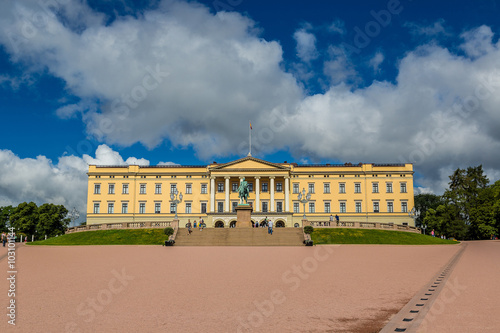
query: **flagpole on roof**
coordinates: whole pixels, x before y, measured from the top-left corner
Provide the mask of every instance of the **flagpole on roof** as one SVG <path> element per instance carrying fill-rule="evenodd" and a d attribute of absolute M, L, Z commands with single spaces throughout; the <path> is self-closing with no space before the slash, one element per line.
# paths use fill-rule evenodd
<path fill-rule="evenodd" d="M 248 156 L 251 156 L 251 132 L 252 128 L 251 121 L 249 121 L 249 151 Z"/>

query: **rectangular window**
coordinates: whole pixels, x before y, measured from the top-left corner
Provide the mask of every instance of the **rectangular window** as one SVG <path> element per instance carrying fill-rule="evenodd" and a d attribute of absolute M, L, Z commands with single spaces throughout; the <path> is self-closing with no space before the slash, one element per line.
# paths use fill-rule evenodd
<path fill-rule="evenodd" d="M 283 212 L 283 203 L 281 202 L 276 202 L 276 212 Z"/>
<path fill-rule="evenodd" d="M 155 214 L 157 214 L 161 213 L 161 203 L 157 202 L 155 204 Z"/>
<path fill-rule="evenodd" d="M 253 192 L 253 183 L 249 182 L 248 183 L 248 188 L 249 192 Z"/>
<path fill-rule="evenodd" d="M 115 185 L 113 184 L 109 184 L 109 189 L 108 193 L 111 194 L 115 194 Z"/>
<path fill-rule="evenodd" d="M 94 189 L 94 194 L 99 194 L 101 193 L 101 189 L 100 184 L 95 184 Z"/>
<path fill-rule="evenodd" d="M 324 183 L 324 193 L 330 193 L 330 183 Z"/>
<path fill-rule="evenodd" d="M 346 193 L 345 184 L 346 183 L 340 183 L 339 186 L 339 193 Z"/>
<path fill-rule="evenodd" d="M 356 213 L 361 213 L 362 211 L 362 209 L 361 202 L 357 201 L 359 202 L 355 202 L 355 205 Z"/>
<path fill-rule="evenodd" d="M 355 183 L 355 193 L 361 193 L 361 183 Z"/>
<path fill-rule="evenodd" d="M 393 202 L 389 201 L 388 203 L 387 201 L 387 209 L 388 213 L 393 213 Z"/>
<path fill-rule="evenodd" d="M 276 185 L 276 192 L 281 192 L 283 191 L 282 187 L 282 183 L 281 182 L 277 182 Z"/>
<path fill-rule="evenodd" d="M 379 203 L 378 201 L 374 201 L 373 204 L 373 212 L 378 213 L 379 211 Z"/>
<path fill-rule="evenodd" d="M 222 202 L 218 202 L 217 205 L 217 212 L 221 213 L 224 212 L 224 203 Z"/>
<path fill-rule="evenodd" d="M 161 184 L 155 184 L 155 194 L 161 194 Z"/>
<path fill-rule="evenodd" d="M 146 194 L 146 184 L 140 184 L 140 194 Z"/>
<path fill-rule="evenodd" d="M 268 184 L 267 182 L 263 182 L 261 188 L 262 192 L 268 192 Z"/>
<path fill-rule="evenodd" d="M 345 213 L 346 211 L 346 202 L 340 202 L 339 210 L 341 213 Z"/>
<path fill-rule="evenodd" d="M 392 183 L 386 183 L 386 191 L 387 193 L 391 193 L 393 192 L 392 187 Z"/>
<path fill-rule="evenodd" d="M 300 207 L 298 202 L 294 202 L 293 205 L 293 209 L 294 213 L 299 213 L 299 211 Z"/>
<path fill-rule="evenodd" d="M 217 184 L 218 188 L 218 192 L 220 193 L 224 192 L 224 183 L 222 182 L 220 182 Z"/>
<path fill-rule="evenodd" d="M 236 208 L 238 204 L 238 202 L 236 201 L 234 202 L 232 202 L 232 212 L 236 212 Z"/>
<path fill-rule="evenodd" d="M 315 213 L 315 204 L 314 202 L 310 202 L 309 205 L 309 213 Z"/>
<path fill-rule="evenodd" d="M 177 193 L 177 188 L 176 184 L 171 184 L 170 187 L 170 193 L 175 193 L 173 194 Z"/>
<path fill-rule="evenodd" d="M 207 204 L 206 202 L 202 202 L 201 205 L 201 213 L 206 213 L 207 211 Z"/>
<path fill-rule="evenodd" d="M 407 187 L 405 182 L 401 182 L 403 183 L 400 183 L 400 192 L 403 193 L 407 193 Z"/>
<path fill-rule="evenodd" d="M 378 183 L 372 183 L 372 192 L 375 193 L 379 193 L 379 190 Z"/>
<path fill-rule="evenodd" d="M 98 203 L 94 203 L 94 211 L 93 209 L 94 214 L 99 214 L 100 212 L 100 204 Z"/>
<path fill-rule="evenodd" d="M 192 204 L 189 202 L 188 201 L 185 205 L 185 213 L 190 214 L 188 213 L 192 213 Z"/>
<path fill-rule="evenodd" d="M 238 190 L 238 183 L 233 182 L 232 185 L 232 192 L 237 192 Z"/>
<path fill-rule="evenodd" d="M 128 212 L 128 203 L 122 203 L 122 214 L 127 214 Z"/>
<path fill-rule="evenodd" d="M 177 205 L 174 203 L 170 203 L 170 213 L 173 214 L 176 212 Z"/>
<path fill-rule="evenodd" d="M 114 212 L 114 203 L 108 203 L 108 214 L 113 214 Z"/>
<path fill-rule="evenodd" d="M 207 194 L 207 184 L 201 184 L 201 194 Z"/>
<path fill-rule="evenodd" d="M 299 192 L 299 183 L 293 183 L 293 194 L 298 194 Z"/>
<path fill-rule="evenodd" d="M 122 194 L 129 194 L 129 185 L 127 184 L 123 184 L 122 189 Z"/>
<path fill-rule="evenodd" d="M 315 193 L 314 183 L 309 183 L 308 185 L 309 193 Z"/>
<path fill-rule="evenodd" d="M 330 213 L 331 211 L 331 206 L 330 202 L 325 202 L 324 205 L 324 209 L 325 213 Z"/>
<path fill-rule="evenodd" d="M 262 212 L 268 212 L 268 202 L 262 202 Z"/>
<path fill-rule="evenodd" d="M 401 212 L 406 213 L 408 212 L 408 203 L 406 201 L 402 201 L 404 202 L 401 202 Z"/>
<path fill-rule="evenodd" d="M 192 194 L 192 184 L 186 184 L 185 193 L 186 194 Z"/>
<path fill-rule="evenodd" d="M 146 207 L 146 203 L 140 203 L 139 206 L 139 213 L 141 214 L 145 214 Z"/>

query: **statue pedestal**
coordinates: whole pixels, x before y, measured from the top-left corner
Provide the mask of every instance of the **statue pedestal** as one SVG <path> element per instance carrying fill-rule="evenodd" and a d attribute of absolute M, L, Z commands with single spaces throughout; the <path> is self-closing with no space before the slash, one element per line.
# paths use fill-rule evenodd
<path fill-rule="evenodd" d="M 249 204 L 240 204 L 234 209 L 236 209 L 237 215 L 237 220 L 236 227 L 239 228 L 250 228 L 252 227 L 251 216 L 253 209 Z"/>

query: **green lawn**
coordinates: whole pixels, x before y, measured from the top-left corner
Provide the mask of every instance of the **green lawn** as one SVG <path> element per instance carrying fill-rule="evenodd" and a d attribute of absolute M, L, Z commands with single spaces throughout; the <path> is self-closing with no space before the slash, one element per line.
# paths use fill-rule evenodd
<path fill-rule="evenodd" d="M 449 240 L 444 240 L 440 238 L 409 232 L 381 230 L 361 229 L 340 228 L 332 229 L 322 229 L 318 228 L 310 235 L 315 244 L 389 244 L 412 245 L 454 244 L 458 244 L 460 242 Z"/>
<path fill-rule="evenodd" d="M 65 235 L 31 243 L 27 243 L 30 245 L 162 245 L 167 238 L 162 229 L 142 229 L 138 230 L 134 229 L 128 229 L 124 230 L 106 230 L 86 231 L 68 234 Z"/>

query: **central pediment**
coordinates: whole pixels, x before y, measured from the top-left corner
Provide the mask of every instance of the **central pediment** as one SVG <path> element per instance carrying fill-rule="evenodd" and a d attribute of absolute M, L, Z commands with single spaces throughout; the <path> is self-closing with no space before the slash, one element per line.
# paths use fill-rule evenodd
<path fill-rule="evenodd" d="M 211 171 L 238 171 L 248 170 L 283 171 L 287 171 L 291 168 L 282 165 L 273 163 L 250 156 L 247 157 L 230 162 L 223 164 L 215 166 L 211 166 Z"/>

